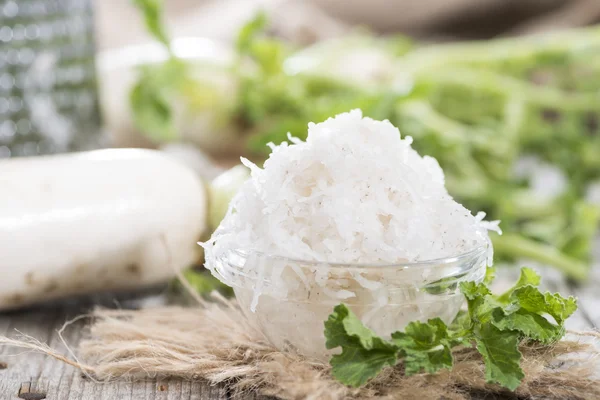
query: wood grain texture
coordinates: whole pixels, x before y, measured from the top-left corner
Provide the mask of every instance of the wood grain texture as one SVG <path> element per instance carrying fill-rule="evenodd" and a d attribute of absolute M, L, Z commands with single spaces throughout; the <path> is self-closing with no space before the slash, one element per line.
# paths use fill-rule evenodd
<path fill-rule="evenodd" d="M 255 393 L 239 392 L 220 385 L 214 387 L 203 381 L 159 380 L 150 380 L 130 382 L 96 383 L 74 368 L 40 354 L 0 347 L 0 400 L 36 399 L 63 400 L 227 400 L 239 399 L 260 400 L 276 400 Z M 124 308 L 137 308 L 142 301 L 157 301 L 156 293 L 145 293 L 137 297 L 116 300 L 110 295 L 97 296 L 81 301 L 75 301 L 12 313 L 0 314 L 0 334 L 17 337 L 22 333 L 38 338 L 63 353 L 67 351 L 57 332 L 66 321 L 85 313 L 94 305 L 113 306 Z M 559 273 L 553 270 L 541 268 L 543 286 L 549 290 L 558 291 L 565 295 L 575 295 L 579 297 L 579 309 L 567 323 L 567 329 L 582 330 L 600 326 L 600 266 L 597 266 L 589 283 L 579 288 L 565 281 Z M 86 331 L 86 322 L 83 318 L 64 331 L 64 338 L 74 349 Z M 494 285 L 494 290 L 502 290 L 517 279 L 518 269 L 499 269 L 499 275 Z"/>
<path fill-rule="evenodd" d="M 135 400 L 139 399 L 158 400 L 229 400 L 229 394 L 225 385 L 213 386 L 201 381 L 161 380 L 150 380 L 131 382 L 98 383 L 85 376 L 77 369 L 40 354 L 0 346 L 0 400 L 18 399 L 31 400 L 43 399 L 54 400 Z M 71 301 L 47 306 L 43 308 L 0 314 L 0 334 L 15 338 L 25 334 L 37 338 L 64 353 L 68 351 L 60 339 L 58 332 L 65 322 L 85 313 L 96 304 L 106 307 L 137 308 L 142 300 L 150 299 L 156 303 L 156 293 L 144 293 L 141 299 L 129 296 L 115 300 L 111 295 L 95 296 L 84 301 Z M 83 319 L 76 322 L 63 332 L 63 338 L 74 349 L 86 332 L 86 321 Z"/>
<path fill-rule="evenodd" d="M 254 393 L 243 392 L 235 390 L 231 390 L 229 393 L 229 400 L 277 400 L 277 398 L 269 396 L 265 396 Z"/>

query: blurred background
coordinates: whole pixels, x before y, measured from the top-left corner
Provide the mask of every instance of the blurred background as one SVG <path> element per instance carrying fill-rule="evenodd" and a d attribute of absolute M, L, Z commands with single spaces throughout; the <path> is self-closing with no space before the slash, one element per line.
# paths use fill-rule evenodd
<path fill-rule="evenodd" d="M 367 2 L 359 0 L 310 0 L 300 1 L 278 0 L 221 0 L 217 1 L 203 0 L 170 0 L 165 2 L 167 20 L 174 36 L 200 35 L 225 40 L 232 40 L 239 27 L 260 7 L 267 7 L 282 13 L 283 25 L 303 24 L 305 30 L 325 31 L 326 27 L 311 26 L 315 16 L 323 14 L 341 24 L 364 24 L 381 33 L 400 32 L 423 39 L 449 40 L 491 38 L 500 35 L 513 35 L 594 24 L 600 20 L 600 5 L 595 0 L 430 0 L 426 1 L 408 0 L 375 0 Z M 116 0 L 95 1 L 98 20 L 98 46 L 102 49 L 143 42 L 149 38 L 138 15 L 129 2 Z M 331 30 L 332 35 L 341 33 Z"/>
<path fill-rule="evenodd" d="M 413 135 L 418 152 L 436 157 L 446 172 L 448 191 L 471 210 L 486 210 L 489 219 L 501 219 L 505 235 L 493 238 L 498 262 L 510 264 L 524 259 L 553 267 L 569 280 L 585 283 L 593 262 L 594 240 L 600 217 L 600 27 L 600 1 L 596 0 L 270 0 L 133 0 L 0 0 L 0 160 L 114 147 L 153 147 L 180 160 L 207 182 L 237 163 L 241 154 L 259 162 L 268 154 L 267 142 L 283 142 L 288 131 L 302 139 L 308 123 L 359 107 L 366 115 L 394 122 L 404 135 Z M 238 171 L 217 184 L 224 191 L 204 231 L 209 233 L 217 224 L 242 177 Z M 7 167 L 0 161 L 0 185 L 8 183 Z"/>
<path fill-rule="evenodd" d="M 132 2 L 116 0 L 1 0 L 0 5 L 0 91 L 0 157 L 59 152 L 71 149 L 84 149 L 107 145 L 96 129 L 101 125 L 99 103 L 94 90 L 99 76 L 101 90 L 106 80 L 107 90 L 111 90 L 113 82 L 127 80 L 115 70 L 160 58 L 158 49 L 147 52 L 138 47 L 122 52 L 107 52 L 128 46 L 152 43 L 153 37 L 144 24 L 142 15 Z M 376 34 L 401 33 L 423 42 L 437 42 L 482 39 L 545 32 L 594 24 L 600 19 L 600 3 L 593 0 L 434 0 L 427 1 L 403 0 L 346 1 L 328 0 L 295 1 L 291 0 L 170 0 L 165 2 L 164 21 L 172 38 L 203 37 L 214 39 L 220 44 L 233 42 L 240 27 L 259 10 L 264 9 L 271 15 L 271 32 L 297 46 L 306 46 L 317 41 L 346 35 L 358 26 L 366 27 Z M 116 100 L 100 90 L 104 104 L 104 125 L 114 117 Z M 112 143 L 118 145 L 150 145 L 144 138 L 112 137 Z M 27 96 L 34 92 L 38 94 L 35 108 Z M 186 45 L 186 52 L 190 52 L 194 45 Z M 53 72 L 44 77 L 40 70 Z M 99 63 L 97 76 L 93 67 Z M 121 102 L 116 107 L 127 106 Z"/>
<path fill-rule="evenodd" d="M 95 134 L 101 123 L 99 106 L 94 90 L 97 78 L 93 66 L 97 63 L 100 88 L 125 77 L 113 76 L 119 68 L 156 60 L 160 51 L 156 49 L 149 54 L 138 47 L 129 48 L 126 52 L 108 52 L 129 46 L 153 43 L 153 37 L 144 24 L 142 15 L 132 2 L 115 0 L 20 0 L 1 0 L 0 5 L 1 26 L 0 37 L 0 88 L 2 95 L 0 105 L 0 157 L 27 155 L 97 147 L 108 144 Z M 306 46 L 320 40 L 344 36 L 359 26 L 368 28 L 375 34 L 400 33 L 423 42 L 441 42 L 491 38 L 553 31 L 595 24 L 600 18 L 600 3 L 592 0 L 431 0 L 426 2 L 411 0 L 338 1 L 334 0 L 169 0 L 164 3 L 164 21 L 172 38 L 203 37 L 214 39 L 220 44 L 233 43 L 240 27 L 259 10 L 266 10 L 271 16 L 271 32 L 296 46 Z M 119 145 L 150 145 L 145 139 L 117 138 L 111 143 Z M 39 92 L 34 114 L 26 96 L 33 91 Z M 114 116 L 111 103 L 105 105 L 104 124 Z M 55 107 L 62 111 L 52 113 L 55 123 L 36 121 L 52 112 Z M 54 104 L 44 103 L 42 94 L 51 92 Z M 39 68 L 54 71 L 44 78 Z M 186 45 L 186 51 L 190 53 L 195 45 Z"/>

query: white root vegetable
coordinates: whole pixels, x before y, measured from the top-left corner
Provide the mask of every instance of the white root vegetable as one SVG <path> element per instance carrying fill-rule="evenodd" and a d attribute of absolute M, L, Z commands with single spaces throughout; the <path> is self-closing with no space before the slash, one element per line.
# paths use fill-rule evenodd
<path fill-rule="evenodd" d="M 199 258 L 197 242 L 206 229 L 207 205 L 205 189 L 201 181 L 193 171 L 158 151 L 133 149 L 110 149 L 68 155 L 12 159 L 0 162 L 0 294 L 0 309 L 9 309 L 48 299 L 103 290 L 120 290 L 146 286 L 169 280 L 177 269 L 187 267 Z"/>
<path fill-rule="evenodd" d="M 216 165 L 212 159 L 199 148 L 193 144 L 180 142 L 165 144 L 159 148 L 164 153 L 189 167 L 200 177 L 205 181 L 210 181 L 226 171 L 224 169 Z"/>

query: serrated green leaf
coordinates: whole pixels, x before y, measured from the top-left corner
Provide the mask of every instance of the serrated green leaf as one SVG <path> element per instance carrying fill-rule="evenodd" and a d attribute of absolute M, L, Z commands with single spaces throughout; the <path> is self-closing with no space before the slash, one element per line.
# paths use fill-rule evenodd
<path fill-rule="evenodd" d="M 520 276 L 517 282 L 509 289 L 504 293 L 498 297 L 499 302 L 505 303 L 509 302 L 514 291 L 522 287 L 529 285 L 536 287 L 540 284 L 540 278 L 539 274 L 532 269 L 526 267 L 522 267 L 520 272 Z"/>
<path fill-rule="evenodd" d="M 424 371 L 428 373 L 434 373 L 443 368 L 451 368 L 453 361 L 451 350 L 451 342 L 446 325 L 440 318 L 430 319 L 426 324 L 418 321 L 409 323 L 404 332 L 396 332 L 392 334 L 392 341 L 400 350 L 400 354 L 404 359 L 405 371 L 407 375 L 412 375 Z"/>
<path fill-rule="evenodd" d="M 526 337 L 530 339 L 536 340 L 546 344 L 552 343 L 564 335 L 564 328 L 558 325 L 552 323 L 542 316 L 538 314 L 532 313 L 522 310 L 506 315 L 499 308 L 494 311 L 494 318 L 493 325 L 503 331 L 518 331 Z"/>
<path fill-rule="evenodd" d="M 577 308 L 577 303 L 574 297 L 564 298 L 557 293 L 553 294 L 548 292 L 542 293 L 536 288 L 529 286 L 525 286 L 514 291 L 511 296 L 511 299 L 517 302 L 521 308 L 531 313 L 542 314 L 546 313 L 553 317 L 558 324 L 562 324 Z"/>
<path fill-rule="evenodd" d="M 488 295 L 492 293 L 491 292 L 488 287 L 484 284 L 478 284 L 475 282 L 470 281 L 468 282 L 462 282 L 460 285 L 461 291 L 465 296 L 469 300 L 476 300 Z"/>
<path fill-rule="evenodd" d="M 490 324 L 486 324 L 479 329 L 476 341 L 478 350 L 483 357 L 486 368 L 485 375 L 487 383 L 497 383 L 511 390 L 515 390 L 519 386 L 524 374 L 520 366 L 521 354 L 518 347 L 520 341 L 518 333 L 513 331 L 502 331 Z"/>
<path fill-rule="evenodd" d="M 519 376 L 516 372 L 508 378 L 502 374 L 511 369 L 503 364 L 494 365 L 499 359 L 493 355 L 499 351 L 490 348 L 489 336 L 495 335 L 506 340 L 518 341 L 522 339 L 536 340 L 547 344 L 560 339 L 564 334 L 564 320 L 577 308 L 574 299 L 565 299 L 557 294 L 542 294 L 536 286 L 540 284 L 540 276 L 530 268 L 522 268 L 519 279 L 514 286 L 501 296 L 494 296 L 484 284 L 467 283 L 461 284 L 461 290 L 467 299 L 468 306 L 475 339 L 478 344 L 478 348 L 487 359 L 486 364 L 486 373 L 492 378 L 503 385 L 518 385 L 515 380 Z"/>
<path fill-rule="evenodd" d="M 360 386 L 376 375 L 386 366 L 392 366 L 396 365 L 398 347 L 378 337 L 369 329 L 344 305 L 340 304 L 334 308 L 333 312 L 325 323 L 326 348 L 330 349 L 338 347 L 342 347 L 342 353 L 333 356 L 330 361 L 333 376 L 344 384 L 354 387 Z"/>
<path fill-rule="evenodd" d="M 425 323 L 416 321 L 408 324 L 403 332 L 393 332 L 391 344 L 380 339 L 344 307 L 338 306 L 326 323 L 326 333 L 328 348 L 340 346 L 345 350 L 331 361 L 335 375 L 354 385 L 358 385 L 374 376 L 384 366 L 396 359 L 391 353 L 395 347 L 398 358 L 403 359 L 407 376 L 421 372 L 433 373 L 452 366 L 452 350 L 454 346 L 469 345 L 474 341 L 483 358 L 486 368 L 485 375 L 488 382 L 497 383 L 511 390 L 516 389 L 525 375 L 520 367 L 521 354 L 518 347 L 521 340 L 534 340 L 547 344 L 559 339 L 565 334 L 564 322 L 577 308 L 575 298 L 564 298 L 558 294 L 541 293 L 537 287 L 540 281 L 539 276 L 532 269 L 523 269 L 520 278 L 512 288 L 501 296 L 493 295 L 485 283 L 466 282 L 460 284 L 460 289 L 467 299 L 468 313 L 461 312 L 449 329 L 440 318 L 432 319 Z"/>
<path fill-rule="evenodd" d="M 366 350 L 360 346 L 355 344 L 352 345 L 348 344 L 344 349 L 341 354 L 333 356 L 330 361 L 333 376 L 343 384 L 353 387 L 359 387 L 365 384 L 372 378 L 378 375 L 381 370 L 386 366 L 394 366 L 397 361 L 396 353 L 380 349 Z"/>
<path fill-rule="evenodd" d="M 455 318 L 448 328 L 449 331 L 453 332 L 453 337 L 457 337 L 461 341 L 455 344 L 463 344 L 467 345 L 470 338 L 462 336 L 470 336 L 467 334 L 471 331 L 472 323 L 469 313 L 464 310 L 460 310 Z"/>
<path fill-rule="evenodd" d="M 562 297 L 559 293 L 552 293 L 546 292 L 544 294 L 544 298 L 547 304 L 549 304 L 551 311 L 548 311 L 557 321 L 560 324 L 564 323 L 577 309 L 577 299 L 571 296 L 567 298 Z"/>
<path fill-rule="evenodd" d="M 526 267 L 521 268 L 520 276 L 516 284 L 514 285 L 513 290 L 527 285 L 531 285 L 536 287 L 539 286 L 541 279 L 540 275 L 533 269 Z"/>
<path fill-rule="evenodd" d="M 474 282 L 465 282 L 460 284 L 461 291 L 465 296 L 467 300 L 468 310 L 471 320 L 475 323 L 479 323 L 479 324 L 487 322 L 491 319 L 491 314 L 494 308 L 499 307 L 500 305 L 487 286 L 483 283 L 478 284 Z"/>

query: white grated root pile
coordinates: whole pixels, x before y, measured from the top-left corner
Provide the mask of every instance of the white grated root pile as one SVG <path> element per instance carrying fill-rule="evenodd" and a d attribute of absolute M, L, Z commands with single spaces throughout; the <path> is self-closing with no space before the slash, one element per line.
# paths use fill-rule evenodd
<path fill-rule="evenodd" d="M 454 283 L 465 280 L 481 281 L 485 273 L 485 245 L 488 250 L 488 265 L 492 258 L 487 229 L 498 230 L 498 222 L 485 222 L 483 213 L 474 216 L 449 196 L 444 186 L 444 174 L 435 159 L 418 155 L 411 147 L 412 138 L 401 139 L 399 132 L 391 123 L 364 118 L 358 109 L 317 124 L 310 124 L 306 142 L 290 137 L 291 144 L 271 145 L 272 153 L 262 169 L 242 158 L 243 163 L 251 169 L 251 178 L 244 183 L 232 201 L 227 214 L 209 241 L 204 244 L 207 268 L 218 278 L 235 289 L 236 297 L 251 322 L 280 350 L 291 348 L 306 356 L 325 360 L 331 353 L 326 351 L 322 325 L 335 305 L 344 302 L 370 328 L 380 336 L 387 337 L 410 322 L 438 317 L 448 324 L 454 319 L 464 299 Z M 434 262 L 409 268 L 403 267 L 406 262 L 428 261 L 461 255 L 470 254 L 452 262 Z M 396 264 L 401 266 L 385 267 L 380 264 Z M 428 284 L 437 287 L 431 293 Z M 368 267 L 356 267 L 355 262 Z"/>
<path fill-rule="evenodd" d="M 336 116 L 318 124 L 310 123 L 306 142 L 291 137 L 279 146 L 271 145 L 272 153 L 262 169 L 245 159 L 241 160 L 251 171 L 251 178 L 241 188 L 233 200 L 228 213 L 209 241 L 204 244 L 209 269 L 214 258 L 231 249 L 277 255 L 293 259 L 343 263 L 388 263 L 421 261 L 456 256 L 488 243 L 487 229 L 498 230 L 498 222 L 485 222 L 483 213 L 474 216 L 447 193 L 442 170 L 434 158 L 421 156 L 411 148 L 412 137 L 401 138 L 399 131 L 390 122 L 363 118 L 360 109 Z"/>

